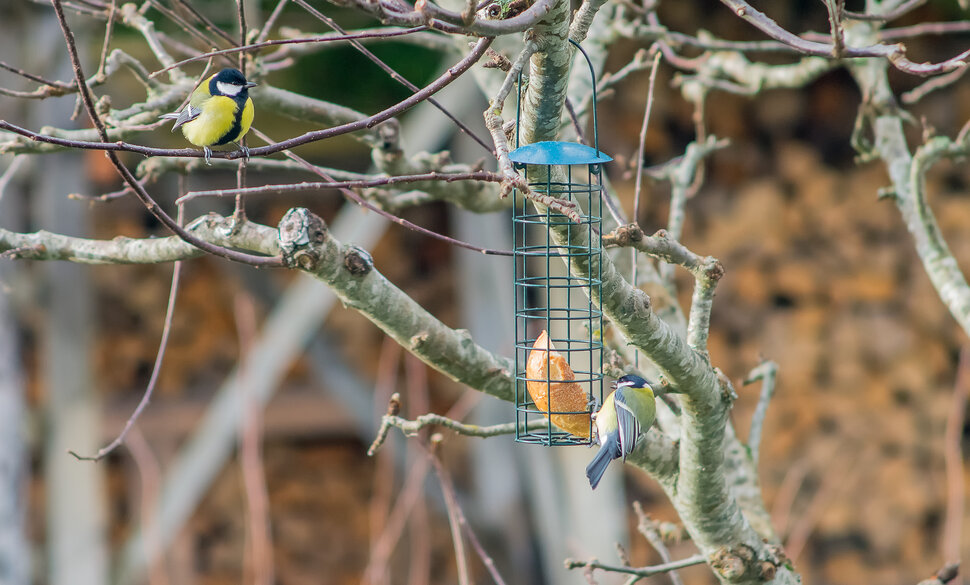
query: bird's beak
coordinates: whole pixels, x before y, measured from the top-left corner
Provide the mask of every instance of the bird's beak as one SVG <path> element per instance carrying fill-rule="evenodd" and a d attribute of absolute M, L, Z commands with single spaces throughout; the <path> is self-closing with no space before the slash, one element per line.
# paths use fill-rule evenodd
<path fill-rule="evenodd" d="M 244 87 L 248 89 L 254 87 L 258 85 L 258 83 L 252 82 L 249 82 L 245 83 Z"/>

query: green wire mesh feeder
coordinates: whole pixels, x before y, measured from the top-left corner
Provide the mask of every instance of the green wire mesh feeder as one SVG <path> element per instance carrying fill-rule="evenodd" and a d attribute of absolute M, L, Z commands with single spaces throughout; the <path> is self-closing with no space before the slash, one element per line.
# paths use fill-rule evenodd
<path fill-rule="evenodd" d="M 575 203 L 582 219 L 577 223 L 555 211 L 537 206 L 516 189 L 513 204 L 515 326 L 516 441 L 550 446 L 569 445 L 590 445 L 593 434 L 592 413 L 596 403 L 603 401 L 603 375 L 602 312 L 590 299 L 600 297 L 602 282 L 601 276 L 602 164 L 613 159 L 599 151 L 596 118 L 596 80 L 591 60 L 577 43 L 571 41 L 586 58 L 592 80 L 593 147 L 571 142 L 540 142 L 516 148 L 508 155 L 534 192 Z M 568 268 L 573 265 L 595 268 L 586 276 L 574 276 Z M 517 105 L 516 142 L 518 147 L 519 110 Z M 521 105 L 522 81 L 520 72 L 518 100 Z"/>

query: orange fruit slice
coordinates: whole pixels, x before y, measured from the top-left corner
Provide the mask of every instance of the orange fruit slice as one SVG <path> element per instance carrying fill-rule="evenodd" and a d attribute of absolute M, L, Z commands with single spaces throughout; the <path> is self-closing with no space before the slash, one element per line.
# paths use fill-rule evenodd
<path fill-rule="evenodd" d="M 527 389 L 538 410 L 547 413 L 551 412 L 551 422 L 560 429 L 580 437 L 589 438 L 591 426 L 589 412 L 584 412 L 577 414 L 554 414 L 558 412 L 570 412 L 587 411 L 590 398 L 579 383 L 574 382 L 575 374 L 566 360 L 555 348 L 544 329 L 528 355 L 526 374 L 531 381 L 527 381 Z M 551 395 L 551 407 L 548 401 Z"/>

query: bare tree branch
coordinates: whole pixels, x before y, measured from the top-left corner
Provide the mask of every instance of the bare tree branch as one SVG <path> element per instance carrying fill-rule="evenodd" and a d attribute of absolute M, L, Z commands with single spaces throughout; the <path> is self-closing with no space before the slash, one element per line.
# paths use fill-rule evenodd
<path fill-rule="evenodd" d="M 698 554 L 687 558 L 649 567 L 638 568 L 604 564 L 594 559 L 587 561 L 580 561 L 572 559 L 565 560 L 566 567 L 570 569 L 587 568 L 603 570 L 609 572 L 628 574 L 643 578 L 665 573 L 679 569 L 705 563 L 708 560 L 702 555 Z"/>
<path fill-rule="evenodd" d="M 761 379 L 762 385 L 759 400 L 752 419 L 748 439 L 748 445 L 753 463 L 758 465 L 763 425 L 771 399 L 774 393 L 778 365 L 774 362 L 769 360 L 761 363 L 749 373 L 744 382 L 746 385 Z"/>

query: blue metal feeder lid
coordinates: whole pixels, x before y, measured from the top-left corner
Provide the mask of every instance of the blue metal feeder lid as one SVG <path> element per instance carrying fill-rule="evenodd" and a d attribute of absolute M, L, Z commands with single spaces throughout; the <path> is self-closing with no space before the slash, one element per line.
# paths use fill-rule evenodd
<path fill-rule="evenodd" d="M 530 144 L 520 147 L 510 152 L 509 157 L 514 163 L 536 165 L 572 165 L 599 164 L 611 161 L 611 157 L 600 151 L 582 144 L 571 142 L 544 141 Z"/>

